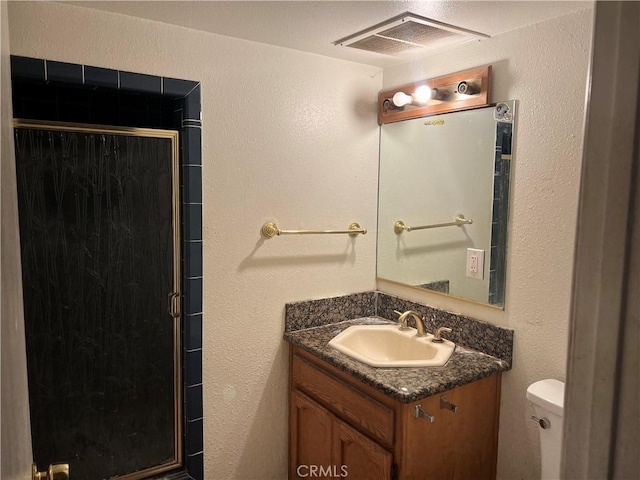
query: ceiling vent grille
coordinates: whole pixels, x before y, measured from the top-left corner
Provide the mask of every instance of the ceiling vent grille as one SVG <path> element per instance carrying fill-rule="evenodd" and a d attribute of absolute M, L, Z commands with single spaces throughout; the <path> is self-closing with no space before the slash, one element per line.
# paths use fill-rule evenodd
<path fill-rule="evenodd" d="M 408 12 L 400 15 L 334 42 L 334 45 L 344 46 L 392 56 L 404 56 L 429 50 L 436 50 L 484 38 L 490 38 L 487 35 L 440 22 Z"/>

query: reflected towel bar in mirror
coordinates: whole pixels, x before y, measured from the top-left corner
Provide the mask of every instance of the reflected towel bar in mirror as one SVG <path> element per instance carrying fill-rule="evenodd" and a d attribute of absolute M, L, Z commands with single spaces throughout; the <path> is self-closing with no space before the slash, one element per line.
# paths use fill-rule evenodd
<path fill-rule="evenodd" d="M 394 232 L 399 235 L 405 231 L 409 231 L 436 228 L 452 226 L 461 226 L 467 224 L 472 224 L 474 220 L 465 218 L 463 214 L 456 215 L 454 222 L 417 226 L 412 227 L 405 224 L 401 221 L 397 221 L 394 225 Z"/>
<path fill-rule="evenodd" d="M 276 224 L 272 222 L 268 222 L 263 225 L 261 229 L 261 234 L 266 238 L 271 238 L 275 236 L 286 235 L 320 234 L 348 234 L 352 236 L 356 236 L 359 234 L 367 234 L 367 229 L 362 229 L 358 223 L 354 223 L 350 224 L 348 230 L 282 230 L 278 228 Z"/>

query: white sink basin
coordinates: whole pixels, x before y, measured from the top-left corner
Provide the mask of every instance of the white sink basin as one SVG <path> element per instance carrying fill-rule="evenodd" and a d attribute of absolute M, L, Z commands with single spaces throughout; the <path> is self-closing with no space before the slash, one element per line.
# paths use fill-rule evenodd
<path fill-rule="evenodd" d="M 442 366 L 448 361 L 455 348 L 455 344 L 446 340 L 442 343 L 433 343 L 431 334 L 421 337 L 416 336 L 417 330 L 410 328 L 402 331 L 399 325 L 360 325 L 347 328 L 329 342 L 330 346 L 355 359 L 374 367 L 413 367 Z"/>

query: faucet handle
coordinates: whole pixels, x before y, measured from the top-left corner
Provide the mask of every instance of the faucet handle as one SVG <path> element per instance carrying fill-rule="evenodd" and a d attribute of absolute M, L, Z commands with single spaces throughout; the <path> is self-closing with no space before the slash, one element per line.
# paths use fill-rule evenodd
<path fill-rule="evenodd" d="M 452 332 L 452 329 L 447 327 L 439 327 L 435 332 L 432 342 L 441 343 L 444 341 L 441 336 L 442 332 Z"/>
<path fill-rule="evenodd" d="M 401 317 L 397 320 L 399 321 L 401 330 L 408 330 L 409 328 L 407 322 L 407 316 L 402 312 L 395 310 L 394 309 L 394 313 L 395 313 Z"/>

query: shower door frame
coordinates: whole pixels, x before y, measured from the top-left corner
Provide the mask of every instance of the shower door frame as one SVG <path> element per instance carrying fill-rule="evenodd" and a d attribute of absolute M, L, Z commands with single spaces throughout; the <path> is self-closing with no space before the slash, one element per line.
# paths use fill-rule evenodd
<path fill-rule="evenodd" d="M 180 154 L 179 131 L 173 130 L 135 127 L 113 126 L 63 122 L 20 119 L 14 119 L 12 127 L 26 129 L 127 136 L 168 139 L 171 143 L 171 161 L 172 183 L 171 189 L 172 213 L 173 269 L 173 291 L 169 292 L 168 305 L 169 313 L 173 319 L 173 350 L 174 384 L 174 457 L 173 461 L 134 472 L 116 476 L 111 478 L 119 480 L 138 480 L 174 470 L 184 466 L 183 450 L 183 414 L 182 343 L 181 339 L 182 327 L 182 290 L 181 286 L 182 264 L 181 250 L 182 242 L 181 234 L 180 195 Z"/>

